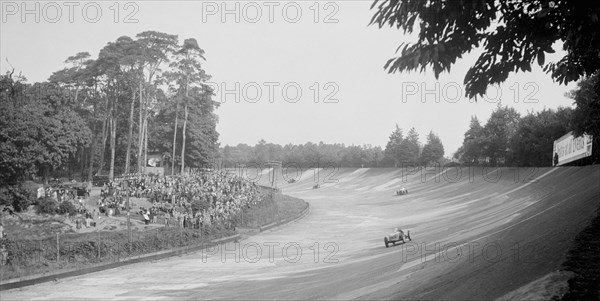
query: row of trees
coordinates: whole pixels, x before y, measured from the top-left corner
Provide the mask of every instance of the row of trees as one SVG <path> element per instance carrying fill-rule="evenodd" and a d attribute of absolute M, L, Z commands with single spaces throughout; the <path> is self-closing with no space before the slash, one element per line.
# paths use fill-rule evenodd
<path fill-rule="evenodd" d="M 553 141 L 569 132 L 569 122 L 573 112 L 571 108 L 545 109 L 537 113 L 531 112 L 522 117 L 512 108 L 498 106 L 483 126 L 476 117 L 472 117 L 469 128 L 464 135 L 463 144 L 453 156 L 462 163 L 521 166 L 552 166 Z"/>
<path fill-rule="evenodd" d="M 575 101 L 575 109 L 563 107 L 556 109 L 545 109 L 539 112 L 530 112 L 526 115 L 522 116 L 512 108 L 498 106 L 484 125 L 475 117 L 471 118 L 470 127 L 464 135 L 463 144 L 455 154 L 453 158 L 465 163 L 520 166 L 551 166 L 553 158 L 553 141 L 572 131 L 575 136 L 586 134 L 592 135 L 597 143 L 600 133 L 600 93 L 596 89 L 599 79 L 599 73 L 590 77 L 578 82 L 578 87 L 567 95 Z M 591 162 L 599 162 L 600 154 L 597 145 L 594 144 Z"/>
<path fill-rule="evenodd" d="M 320 142 L 318 144 L 310 142 L 303 144 L 288 144 L 283 146 L 278 144 L 269 143 L 261 139 L 256 145 L 252 146 L 245 144 L 239 144 L 236 146 L 225 146 L 220 149 L 221 163 L 226 166 L 235 166 L 236 164 L 263 163 L 270 161 L 278 161 L 297 164 L 307 168 L 333 164 L 337 166 L 352 167 L 380 167 L 384 158 L 384 152 L 380 146 L 363 145 L 361 146 L 352 145 L 348 146 L 339 143 L 331 144 Z"/>
<path fill-rule="evenodd" d="M 385 150 L 385 154 L 389 165 L 396 166 L 400 166 L 408 164 L 413 165 L 428 165 L 434 163 L 443 163 L 444 155 L 444 147 L 439 137 L 432 131 L 428 134 L 426 143 L 423 147 L 419 141 L 419 135 L 415 129 L 411 128 L 405 137 L 403 137 L 403 130 L 396 125 L 395 131 L 391 134 Z"/>
<path fill-rule="evenodd" d="M 214 160 L 218 153 L 217 117 L 214 112 L 219 103 L 211 99 L 213 91 L 204 83 L 211 78 L 202 68 L 204 53 L 195 39 L 187 39 L 180 44 L 176 35 L 146 30 L 133 38 L 123 36 L 103 47 L 95 60 L 88 52 L 80 52 L 66 59 L 67 67 L 52 74 L 47 82 L 29 84 L 24 76 L 16 75 L 12 71 L 0 76 L 0 179 L 3 187 L 21 182 L 32 175 L 45 176 L 64 174 L 80 174 L 82 178 L 90 178 L 95 174 L 107 174 L 112 179 L 116 173 L 140 172 L 144 170 L 148 153 L 158 153 L 169 162 L 171 172 L 183 171 L 186 166 L 197 167 Z"/>
<path fill-rule="evenodd" d="M 428 134 L 427 142 L 424 146 L 420 144 L 418 132 L 413 127 L 409 132 L 406 138 L 403 137 L 402 131 L 397 125 L 395 130 L 391 135 L 385 150 L 379 146 L 365 145 L 360 146 L 354 145 L 347 146 L 339 143 L 329 144 L 321 142 L 317 144 L 310 142 L 303 144 L 289 144 L 282 146 L 278 144 L 268 143 L 264 140 L 260 140 L 256 145 L 239 144 L 235 146 L 225 146 L 220 149 L 221 163 L 227 166 L 234 166 L 238 164 L 245 164 L 254 162 L 263 163 L 270 161 L 278 161 L 297 164 L 306 167 L 324 166 L 326 164 L 333 164 L 339 167 L 392 167 L 407 163 L 414 164 L 427 164 L 443 160 L 444 150 L 441 141 L 437 135 L 432 132 Z"/>

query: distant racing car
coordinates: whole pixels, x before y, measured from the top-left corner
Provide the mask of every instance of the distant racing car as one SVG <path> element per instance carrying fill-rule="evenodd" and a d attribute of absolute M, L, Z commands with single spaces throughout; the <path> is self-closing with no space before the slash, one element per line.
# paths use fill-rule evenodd
<path fill-rule="evenodd" d="M 396 195 L 403 195 L 408 194 L 408 190 L 407 189 L 403 187 L 404 188 L 400 188 L 402 189 L 396 191 Z"/>
<path fill-rule="evenodd" d="M 399 228 L 395 228 L 393 232 L 384 237 L 384 243 L 387 249 L 387 246 L 388 248 L 390 243 L 394 245 L 398 242 L 400 242 L 405 243 L 407 238 L 409 241 L 413 241 L 412 240 L 410 236 L 410 231 L 407 231 L 406 234 Z"/>
<path fill-rule="evenodd" d="M 321 185 L 317 184 L 313 186 L 313 189 L 317 189 L 321 187 L 319 186 Z"/>

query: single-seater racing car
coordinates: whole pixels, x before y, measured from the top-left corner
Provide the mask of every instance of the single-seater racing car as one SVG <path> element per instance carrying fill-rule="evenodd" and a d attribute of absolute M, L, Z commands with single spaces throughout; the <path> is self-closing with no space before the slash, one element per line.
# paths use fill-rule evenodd
<path fill-rule="evenodd" d="M 398 227 L 393 230 L 395 231 L 391 233 L 384 237 L 384 241 L 386 248 L 389 247 L 390 243 L 394 245 L 398 242 L 400 242 L 405 243 L 407 239 L 412 242 L 409 229 L 406 233 Z"/>
<path fill-rule="evenodd" d="M 408 190 L 406 188 L 402 187 L 401 189 L 396 191 L 396 195 L 403 195 L 408 194 Z"/>

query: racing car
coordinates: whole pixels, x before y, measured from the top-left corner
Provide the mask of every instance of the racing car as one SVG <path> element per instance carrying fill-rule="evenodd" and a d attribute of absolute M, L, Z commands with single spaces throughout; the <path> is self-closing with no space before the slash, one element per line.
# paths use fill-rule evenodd
<path fill-rule="evenodd" d="M 313 189 L 317 189 L 321 187 L 319 186 L 321 185 L 317 184 L 313 186 Z"/>
<path fill-rule="evenodd" d="M 396 195 L 403 195 L 408 194 L 408 190 L 407 189 L 403 187 L 404 188 L 400 188 L 402 189 L 396 191 Z"/>
<path fill-rule="evenodd" d="M 384 241 L 386 248 L 389 247 L 390 243 L 394 245 L 398 242 L 400 242 L 405 243 L 407 238 L 409 241 L 413 241 L 412 240 L 410 236 L 410 231 L 407 231 L 406 235 L 400 228 L 399 228 L 395 228 L 393 232 L 384 237 Z"/>

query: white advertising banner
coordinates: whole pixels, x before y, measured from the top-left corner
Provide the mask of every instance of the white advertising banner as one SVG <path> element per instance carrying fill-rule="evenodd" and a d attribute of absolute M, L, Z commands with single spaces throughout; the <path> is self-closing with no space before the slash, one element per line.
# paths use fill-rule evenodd
<path fill-rule="evenodd" d="M 570 131 L 569 133 L 554 141 L 553 156 L 553 166 L 558 166 L 583 158 L 590 156 L 592 153 L 592 135 L 584 135 L 580 137 L 574 137 Z"/>

